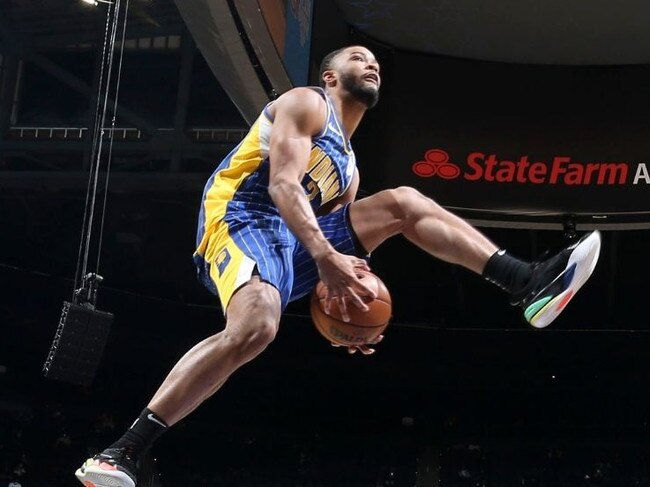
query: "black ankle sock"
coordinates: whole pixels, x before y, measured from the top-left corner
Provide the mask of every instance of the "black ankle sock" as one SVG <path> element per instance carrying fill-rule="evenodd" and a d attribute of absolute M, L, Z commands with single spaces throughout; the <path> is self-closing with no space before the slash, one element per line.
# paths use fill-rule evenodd
<path fill-rule="evenodd" d="M 145 408 L 140 415 L 122 437 L 110 446 L 110 448 L 120 448 L 127 447 L 134 458 L 138 457 L 147 450 L 160 435 L 165 432 L 168 427 L 164 420 L 147 408 Z"/>
<path fill-rule="evenodd" d="M 483 277 L 509 293 L 517 290 L 524 286 L 530 279 L 532 275 L 532 270 L 531 266 L 528 262 L 522 261 L 510 255 L 504 250 L 499 250 L 490 257 L 483 271 Z"/>

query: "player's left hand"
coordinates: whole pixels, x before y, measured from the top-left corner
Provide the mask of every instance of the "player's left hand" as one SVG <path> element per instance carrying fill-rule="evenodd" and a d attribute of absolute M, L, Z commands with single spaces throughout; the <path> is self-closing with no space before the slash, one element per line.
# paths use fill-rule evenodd
<path fill-rule="evenodd" d="M 348 354 L 355 354 L 358 350 L 364 355 L 372 355 L 377 351 L 373 348 L 371 348 L 367 345 L 375 345 L 379 343 L 384 339 L 384 335 L 380 335 L 371 341 L 370 341 L 365 344 L 356 345 L 347 347 Z M 335 343 L 331 343 L 332 346 L 338 348 L 343 346 Z"/>

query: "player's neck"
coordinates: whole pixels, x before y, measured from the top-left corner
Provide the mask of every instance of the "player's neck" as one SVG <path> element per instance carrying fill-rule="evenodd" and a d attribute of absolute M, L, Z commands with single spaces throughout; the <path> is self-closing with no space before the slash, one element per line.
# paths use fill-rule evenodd
<path fill-rule="evenodd" d="M 336 96 L 332 96 L 332 102 L 338 118 L 341 122 L 348 138 L 351 138 L 361 121 L 367 108 L 364 104 L 355 99 L 350 96 L 346 97 Z"/>

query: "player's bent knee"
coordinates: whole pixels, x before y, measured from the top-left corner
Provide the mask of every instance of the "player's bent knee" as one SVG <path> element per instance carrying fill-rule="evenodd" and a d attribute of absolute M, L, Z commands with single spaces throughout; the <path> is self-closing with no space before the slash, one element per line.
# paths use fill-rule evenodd
<path fill-rule="evenodd" d="M 241 350 L 247 353 L 251 353 L 255 354 L 260 352 L 266 348 L 275 338 L 277 329 L 276 323 L 270 321 L 256 320 L 246 331 L 241 338 L 240 342 Z"/>
<path fill-rule="evenodd" d="M 263 351 L 275 338 L 277 330 L 277 320 L 264 317 L 251 317 L 247 321 L 239 326 L 229 325 L 224 333 L 227 346 L 237 354 L 243 357 L 251 357 L 256 355 Z"/>
<path fill-rule="evenodd" d="M 440 207 L 431 199 L 423 195 L 417 190 L 408 186 L 401 186 L 389 191 L 391 191 L 396 205 L 398 205 L 400 214 L 404 220 L 408 220 L 418 216 L 425 211 L 429 212 L 433 209 L 439 209 Z"/>
<path fill-rule="evenodd" d="M 274 319 L 270 316 L 261 316 L 253 320 L 252 324 L 249 328 L 246 339 L 250 347 L 255 348 L 264 348 L 274 340 L 278 329 L 278 324 L 276 319 Z"/>
<path fill-rule="evenodd" d="M 274 340 L 277 332 L 280 312 L 279 298 L 263 288 L 257 289 L 247 289 L 246 304 L 242 312 L 229 316 L 226 333 L 229 344 L 240 353 L 248 355 L 258 353 Z"/>

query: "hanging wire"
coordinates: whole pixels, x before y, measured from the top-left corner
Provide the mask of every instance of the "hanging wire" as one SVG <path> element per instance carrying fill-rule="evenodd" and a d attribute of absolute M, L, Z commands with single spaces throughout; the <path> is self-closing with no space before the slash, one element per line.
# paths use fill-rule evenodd
<path fill-rule="evenodd" d="M 121 0 L 116 0 L 113 5 L 113 21 L 108 56 L 108 71 L 106 87 L 103 98 L 103 105 L 101 121 L 101 128 L 97 152 L 92 194 L 92 203 L 90 207 L 90 212 L 88 230 L 86 237 L 85 248 L 82 271 L 82 275 L 86 274 L 90 249 L 91 245 L 92 230 L 94 219 L 99 171 L 99 167 L 101 163 L 101 159 L 104 134 L 104 125 L 108 104 L 108 97 L 110 90 L 110 84 L 112 72 L 115 40 Z"/>
<path fill-rule="evenodd" d="M 111 85 L 116 35 L 120 17 L 121 0 L 115 0 L 107 10 L 107 15 L 96 106 L 94 120 L 92 148 L 90 158 L 89 176 L 81 238 L 75 275 L 75 290 L 79 289 L 82 284 L 87 272 L 95 213 L 100 166 L 101 162 L 105 123 Z M 102 243 L 106 208 L 108 184 L 116 119 L 116 115 L 120 80 L 121 76 L 129 0 L 126 0 L 122 30 L 122 38 L 117 79 L 115 87 L 115 95 L 104 191 L 104 198 L 102 208 L 96 271 L 98 270 Z M 104 72 L 107 67 L 106 81 L 104 79 Z"/>
<path fill-rule="evenodd" d="M 109 28 L 111 24 L 112 14 L 111 6 L 107 10 L 105 30 L 97 94 L 95 113 L 93 120 L 92 131 L 92 147 L 90 157 L 89 177 L 88 181 L 81 235 L 76 268 L 75 272 L 74 289 L 79 289 L 85 270 L 82 271 L 84 251 L 84 241 L 88 231 L 89 221 L 88 217 L 90 209 L 92 183 L 94 175 L 95 160 L 101 123 L 101 115 L 100 111 L 101 103 L 101 94 L 103 89 L 104 77 L 108 48 Z"/>
<path fill-rule="evenodd" d="M 129 7 L 129 0 L 126 0 L 124 12 L 124 19 L 123 23 L 117 76 L 116 80 L 113 113 L 111 127 L 111 133 L 109 141 L 109 147 L 106 172 L 103 203 L 101 216 L 100 231 L 95 272 L 99 274 L 99 269 L 101 254 L 103 239 L 103 234 L 105 219 L 111 162 L 112 162 L 112 153 L 114 137 L 118 102 L 121 78 L 123 62 L 124 47 L 128 13 Z"/>

